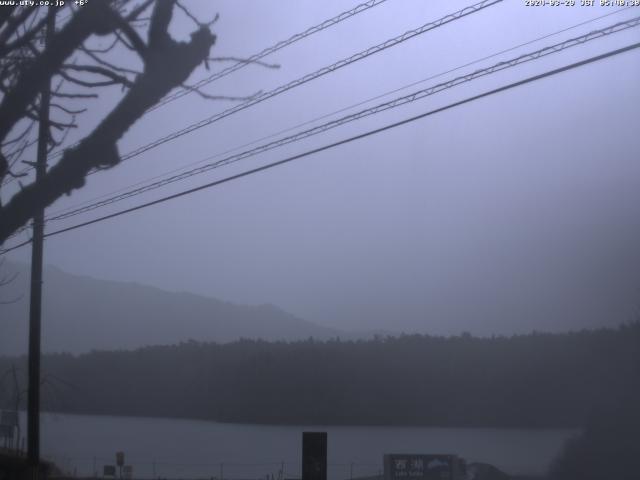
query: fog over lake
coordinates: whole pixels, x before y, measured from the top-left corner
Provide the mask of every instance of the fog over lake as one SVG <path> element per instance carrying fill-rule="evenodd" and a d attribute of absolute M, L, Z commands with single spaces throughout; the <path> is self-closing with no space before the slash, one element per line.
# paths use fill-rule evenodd
<path fill-rule="evenodd" d="M 478 461 L 491 463 L 511 474 L 543 474 L 548 464 L 559 451 L 563 442 L 577 431 L 568 429 L 524 429 L 328 426 L 263 426 L 174 419 L 73 415 L 48 413 L 43 416 L 43 453 L 65 469 L 80 475 L 92 475 L 95 460 L 100 475 L 104 464 L 115 465 L 115 451 L 125 451 L 125 463 L 133 465 L 135 478 L 152 478 L 155 470 L 156 476 L 170 478 L 219 477 L 222 462 L 223 478 L 263 478 L 268 474 L 277 475 L 284 461 L 284 478 L 300 478 L 302 431 L 328 431 L 328 476 L 330 480 L 350 479 L 352 464 L 354 477 L 378 474 L 383 470 L 382 458 L 384 453 L 457 453 L 469 462 Z"/>

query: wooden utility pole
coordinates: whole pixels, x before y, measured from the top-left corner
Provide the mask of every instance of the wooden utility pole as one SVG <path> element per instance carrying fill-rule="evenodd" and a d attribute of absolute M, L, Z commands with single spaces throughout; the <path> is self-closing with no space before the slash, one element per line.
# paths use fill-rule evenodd
<path fill-rule="evenodd" d="M 28 396 L 28 411 L 27 419 L 28 427 L 27 456 L 28 464 L 33 470 L 33 478 L 39 477 L 40 449 L 40 366 L 41 344 L 41 314 L 44 222 L 44 209 L 40 209 L 33 218 L 33 231 L 31 269 L 29 328 Z M 36 174 L 36 183 L 41 181 L 46 172 L 49 135 L 49 114 L 51 90 L 51 83 L 49 78 L 42 89 L 40 96 L 38 145 L 37 149 Z M 56 11 L 55 7 L 49 7 L 47 14 L 47 26 L 45 34 L 45 50 L 49 45 L 55 31 L 55 21 Z"/>

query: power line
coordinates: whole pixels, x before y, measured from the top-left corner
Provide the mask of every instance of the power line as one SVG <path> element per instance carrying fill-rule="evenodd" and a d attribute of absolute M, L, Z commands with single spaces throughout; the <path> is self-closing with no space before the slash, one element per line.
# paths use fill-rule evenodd
<path fill-rule="evenodd" d="M 366 104 L 392 94 L 443 76 L 481 62 L 532 44 L 604 18 L 620 13 L 633 7 L 626 7 L 590 19 L 554 32 L 514 46 L 439 73 L 367 99 L 340 109 L 330 112 L 279 131 L 243 144 L 181 167 L 165 172 L 116 190 L 62 209 L 54 212 L 50 218 L 56 217 L 61 214 L 72 210 L 76 210 L 85 205 L 94 204 L 101 199 L 163 177 L 180 171 L 186 168 L 230 153 L 250 146 L 262 141 L 270 139 L 299 128 Z"/>
<path fill-rule="evenodd" d="M 416 28 L 364 50 L 350 56 L 269 91 L 260 94 L 242 103 L 199 121 L 138 148 L 122 156 L 121 161 L 127 160 L 175 139 L 216 122 L 222 119 L 244 110 L 330 73 L 392 47 L 396 46 L 410 39 L 472 14 L 499 3 L 505 0 L 483 0 L 479 2 Z"/>
<path fill-rule="evenodd" d="M 640 22 L 640 16 L 564 41 L 496 64 L 413 93 L 341 118 L 310 129 L 255 148 L 191 170 L 161 180 L 100 201 L 91 203 L 85 206 L 63 210 L 61 214 L 56 214 L 47 218 L 47 222 L 66 219 L 164 186 L 258 154 L 297 141 L 304 139 L 361 118 L 394 108 L 426 97 L 481 77 L 537 59 L 592 40 L 638 26 Z M 26 230 L 26 226 L 13 233 L 11 238 Z M 216 158 L 218 154 L 208 158 Z"/>
<path fill-rule="evenodd" d="M 213 82 L 258 61 L 267 56 L 310 36 L 340 23 L 348 19 L 368 10 L 384 3 L 389 0 L 369 0 L 352 8 L 307 29 L 275 44 L 265 48 L 261 51 L 252 55 L 243 61 L 223 69 L 206 78 L 201 80 L 189 89 L 184 89 L 167 96 L 154 106 L 146 111 L 151 111 L 192 92 L 196 89 Z M 54 158 L 61 156 L 65 150 L 61 150 L 52 154 L 51 157 Z M 18 174 L 21 175 L 31 170 L 31 167 L 25 169 Z M 14 179 L 10 177 L 2 185 L 10 183 Z M 63 21 L 71 17 L 74 14 L 69 14 Z M 66 148 L 74 148 L 78 143 Z"/>
<path fill-rule="evenodd" d="M 639 42 L 618 49 L 536 75 L 467 98 L 391 124 L 301 153 L 237 174 L 174 194 L 91 220 L 45 234 L 45 237 L 51 237 L 139 210 L 229 182 L 301 159 L 308 156 L 375 135 L 424 118 L 506 91 L 568 71 L 612 57 L 635 49 L 640 48 Z M 0 254 L 7 253 L 28 244 L 30 240 L 4 250 Z"/>
<path fill-rule="evenodd" d="M 154 110 L 174 100 L 191 93 L 193 88 L 200 88 L 245 67 L 250 63 L 254 63 L 269 55 L 311 35 L 333 26 L 356 15 L 381 4 L 388 0 L 370 0 L 342 13 L 313 26 L 302 32 L 293 35 L 287 39 L 265 48 L 261 51 L 248 57 L 245 61 L 228 67 L 206 78 L 199 81 L 190 89 L 182 89 L 166 97 L 147 111 Z"/>
<path fill-rule="evenodd" d="M 121 156 L 121 162 L 128 160 L 145 152 L 237 113 L 330 73 L 392 47 L 396 46 L 410 39 L 420 35 L 504 1 L 505 0 L 483 0 L 477 3 L 411 30 L 405 32 L 395 37 L 345 58 L 269 91 L 261 93 L 236 106 L 229 108 L 174 132 L 159 138 Z M 64 149 L 50 156 L 54 158 L 63 155 Z M 88 175 L 96 173 L 100 170 L 92 170 Z"/>
<path fill-rule="evenodd" d="M 216 168 L 242 160 L 288 144 L 296 142 L 360 119 L 405 105 L 468 82 L 535 60 L 563 51 L 569 48 L 638 26 L 640 22 L 640 16 L 633 19 L 617 23 L 603 29 L 593 31 L 581 36 L 570 39 L 493 65 L 417 91 L 407 95 L 380 104 L 283 138 L 225 158 L 143 186 L 82 207 L 77 208 L 48 218 L 47 222 L 62 220 L 141 194 L 196 175 L 202 174 Z"/>

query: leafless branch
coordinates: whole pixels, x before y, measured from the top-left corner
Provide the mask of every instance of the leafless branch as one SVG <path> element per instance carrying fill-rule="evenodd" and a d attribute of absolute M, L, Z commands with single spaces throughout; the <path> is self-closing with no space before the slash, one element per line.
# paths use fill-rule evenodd
<path fill-rule="evenodd" d="M 118 36 L 114 34 L 114 38 L 112 43 L 108 46 L 102 49 L 93 48 L 89 48 L 85 46 L 83 46 L 84 49 L 91 52 L 96 54 L 103 53 L 107 53 L 111 51 L 117 44 L 119 40 Z"/>
<path fill-rule="evenodd" d="M 31 121 L 23 131 L 22 133 L 21 133 L 16 137 L 10 140 L 8 140 L 1 144 L 0 147 L 5 147 L 14 143 L 21 141 L 24 137 L 30 133 L 32 129 L 35 124 L 35 121 Z"/>
<path fill-rule="evenodd" d="M 146 55 L 147 46 L 144 42 L 140 36 L 132 26 L 128 23 L 124 21 L 118 20 L 118 26 L 126 37 L 126 40 L 117 30 L 115 33 L 120 42 L 124 44 L 129 50 L 134 51 L 141 55 L 144 59 L 145 53 Z"/>
<path fill-rule="evenodd" d="M 131 11 L 125 18 L 126 21 L 129 22 L 138 20 L 139 15 L 143 13 L 152 4 L 154 0 L 146 0 L 140 5 Z"/>
<path fill-rule="evenodd" d="M 87 111 L 87 109 L 85 108 L 76 110 L 70 109 L 59 104 L 55 103 L 51 103 L 50 106 L 52 108 L 56 108 L 70 115 L 75 115 L 83 113 Z"/>
<path fill-rule="evenodd" d="M 113 71 L 103 67 L 92 65 L 83 65 L 63 64 L 61 68 L 60 75 L 74 83 L 85 86 L 104 86 L 118 83 L 130 88 L 133 84 L 126 76 L 113 72 Z M 64 70 L 72 70 L 78 72 L 86 72 L 105 76 L 111 80 L 108 82 L 91 82 L 73 78 Z"/>
<path fill-rule="evenodd" d="M 126 85 L 129 89 L 120 101 L 95 129 L 76 145 L 66 149 L 60 159 L 37 183 L 33 182 L 14 195 L 4 207 L 0 207 L 0 244 L 25 225 L 36 209 L 46 207 L 62 196 L 84 185 L 86 175 L 92 170 L 112 167 L 121 162 L 116 143 L 132 125 L 151 107 L 159 102 L 168 92 L 184 83 L 198 65 L 203 64 L 216 38 L 206 26 L 199 27 L 188 42 L 178 42 L 170 37 L 168 27 L 173 15 L 175 0 L 157 0 L 146 5 L 153 5 L 146 43 L 129 22 L 113 7 L 114 2 L 90 2 L 75 14 L 42 53 L 29 49 L 35 58 L 20 76 L 21 81 L 28 78 L 29 82 L 18 82 L 9 95 L 5 95 L 0 103 L 0 142 L 19 120 L 34 115 L 34 102 L 42 82 L 57 74 L 69 83 L 89 88 L 117 84 Z M 92 34 L 99 35 L 113 34 L 117 40 L 136 51 L 143 63 L 143 70 L 133 79 L 128 78 L 122 70 L 111 68 L 79 49 Z M 97 65 L 79 65 L 69 58 L 77 51 L 96 61 Z M 54 98 L 87 98 L 96 96 L 81 93 L 57 91 L 53 93 Z M 76 124 L 57 121 L 50 121 L 50 127 L 72 128 Z M 203 94 L 210 99 L 242 100 L 247 97 L 228 97 Z M 88 81 L 82 74 L 102 76 L 106 81 Z M 84 45 L 94 56 L 99 53 Z M 117 6 L 124 7 L 128 2 L 117 2 Z M 67 115 L 74 110 L 66 109 Z"/>
<path fill-rule="evenodd" d="M 54 134 L 50 134 L 50 146 L 48 149 L 48 153 L 50 153 L 54 148 L 62 145 L 65 141 L 68 135 L 71 130 L 70 129 L 66 129 L 65 131 L 64 129 L 62 136 L 60 140 L 56 140 L 53 135 Z M 72 122 L 76 123 L 75 122 L 75 115 L 73 115 L 72 118 Z"/>
<path fill-rule="evenodd" d="M 52 93 L 52 96 L 55 97 L 71 99 L 90 99 L 99 98 L 98 94 L 92 93 L 63 93 L 60 92 L 56 93 Z"/>
<path fill-rule="evenodd" d="M 97 54 L 83 46 L 84 47 L 80 47 L 80 50 L 92 59 L 101 65 L 107 68 L 125 73 L 130 73 L 136 75 L 142 74 L 142 72 L 116 65 L 103 59 Z"/>
<path fill-rule="evenodd" d="M 102 87 L 115 85 L 120 84 L 130 87 L 131 85 L 128 79 L 126 82 L 113 79 L 101 81 L 90 81 L 77 78 L 62 69 L 56 73 L 71 83 L 81 86 L 89 88 Z"/>
<path fill-rule="evenodd" d="M 258 91 L 251 95 L 247 96 L 233 96 L 217 95 L 213 95 L 202 92 L 199 88 L 184 84 L 181 84 L 182 88 L 191 91 L 195 93 L 204 99 L 211 100 L 241 101 L 245 101 L 250 100 L 264 92 L 262 90 Z"/>
<path fill-rule="evenodd" d="M 35 38 L 35 36 L 43 31 L 47 21 L 46 15 L 44 18 L 40 19 L 38 23 L 35 27 L 29 28 L 25 31 L 23 35 L 19 37 L 13 42 L 7 43 L 3 46 L 0 46 L 0 56 L 3 56 L 15 50 L 16 50 L 29 43 Z M 1 41 L 0 45 L 2 45 Z M 34 18 L 35 21 L 35 15 Z"/>
<path fill-rule="evenodd" d="M 29 16 L 36 12 L 32 9 L 24 8 L 19 11 L 18 15 L 14 16 L 9 16 L 6 22 L 6 27 L 0 33 L 0 45 L 6 44 L 16 32 L 19 27 L 27 20 Z"/>

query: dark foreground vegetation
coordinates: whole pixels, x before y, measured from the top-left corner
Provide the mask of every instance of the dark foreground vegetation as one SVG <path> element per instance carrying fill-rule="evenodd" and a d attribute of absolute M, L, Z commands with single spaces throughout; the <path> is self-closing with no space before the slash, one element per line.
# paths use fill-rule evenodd
<path fill-rule="evenodd" d="M 477 338 L 466 335 L 447 338 L 415 335 L 369 341 L 283 342 L 240 341 L 224 345 L 192 342 L 127 351 L 94 352 L 82 355 L 54 354 L 43 357 L 43 409 L 61 412 L 198 418 L 230 422 L 328 424 L 372 424 L 519 427 L 583 427 L 593 410 L 640 392 L 640 322 L 611 329 L 560 334 L 533 334 L 509 337 Z M 26 370 L 25 358 L 0 357 L 0 373 L 15 364 L 22 375 Z M 0 401 L 13 405 L 13 387 L 4 377 Z"/>
<path fill-rule="evenodd" d="M 614 398 L 606 405 L 602 405 L 592 411 L 586 427 L 582 433 L 566 442 L 562 451 L 551 465 L 549 476 L 549 480 L 637 480 L 640 476 L 638 461 L 640 457 L 640 442 L 637 437 L 640 430 L 640 396 L 628 395 L 621 398 Z"/>

